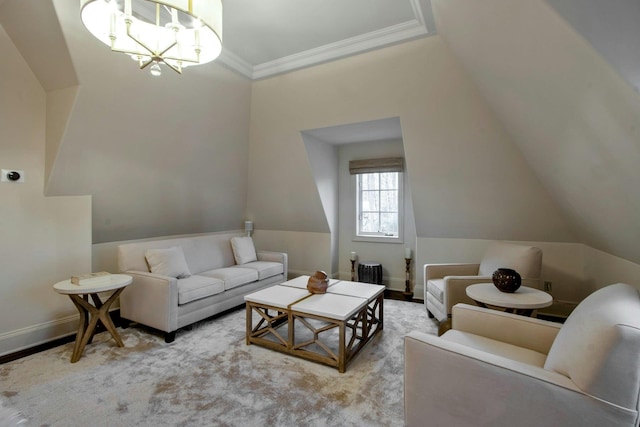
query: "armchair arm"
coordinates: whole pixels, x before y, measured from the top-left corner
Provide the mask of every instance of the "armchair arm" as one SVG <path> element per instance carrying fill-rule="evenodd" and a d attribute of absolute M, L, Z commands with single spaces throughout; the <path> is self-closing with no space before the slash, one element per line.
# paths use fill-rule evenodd
<path fill-rule="evenodd" d="M 288 268 L 288 255 L 287 253 L 268 251 L 257 251 L 257 259 L 260 261 L 278 262 L 283 264 L 284 279 L 287 280 Z"/>
<path fill-rule="evenodd" d="M 405 423 L 408 427 L 425 425 L 425 419 L 430 425 L 529 426 L 577 425 L 584 426 L 623 425 L 633 426 L 637 413 L 588 395 L 579 390 L 569 378 L 555 372 L 467 347 L 462 344 L 419 332 L 412 332 L 405 337 L 405 370 L 404 375 Z"/>
<path fill-rule="evenodd" d="M 444 279 L 445 295 L 446 295 L 444 303 L 447 307 L 447 313 L 451 314 L 453 306 L 458 303 L 475 304 L 475 303 L 466 293 L 466 288 L 473 284 L 484 282 L 491 282 L 491 278 L 482 276 L 446 276 Z"/>
<path fill-rule="evenodd" d="M 441 263 L 437 264 L 424 264 L 424 276 L 425 280 L 443 278 L 446 276 L 469 276 L 478 274 L 479 264 L 463 263 Z"/>
<path fill-rule="evenodd" d="M 121 317 L 136 322 L 167 332 L 171 332 L 177 329 L 178 294 L 177 279 L 170 277 L 142 271 L 127 271 L 123 273 L 130 275 L 133 279 L 132 283 L 124 289 L 120 297 Z"/>
<path fill-rule="evenodd" d="M 459 330 L 465 332 L 536 351 L 547 355 L 562 325 L 557 323 L 542 320 L 464 304 L 457 304 L 453 307 L 452 324 L 452 329 Z"/>

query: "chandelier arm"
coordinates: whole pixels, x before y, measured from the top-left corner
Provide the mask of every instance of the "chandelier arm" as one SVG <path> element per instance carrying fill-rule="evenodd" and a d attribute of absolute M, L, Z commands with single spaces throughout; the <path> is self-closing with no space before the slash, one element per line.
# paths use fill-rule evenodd
<path fill-rule="evenodd" d="M 162 57 L 164 60 L 164 54 L 172 48 L 177 44 L 177 41 L 174 41 L 172 44 L 162 51 L 155 56 Z"/>
<path fill-rule="evenodd" d="M 133 40 L 139 45 L 148 51 L 151 56 L 155 55 L 155 51 L 154 51 L 148 47 L 145 43 L 140 40 L 138 40 L 135 36 L 131 34 L 130 29 L 131 23 L 130 19 L 126 21 L 127 31 L 127 36 Z"/>
<path fill-rule="evenodd" d="M 179 74 L 182 74 L 182 69 L 171 64 L 163 60 L 163 63 L 173 70 Z"/>
<path fill-rule="evenodd" d="M 143 63 L 140 64 L 140 68 L 141 70 L 145 68 L 150 65 L 150 64 L 154 62 L 154 59 L 152 58 Z"/>
<path fill-rule="evenodd" d="M 199 61 L 197 60 L 188 59 L 175 57 L 171 56 L 162 56 L 163 60 L 170 60 L 177 61 L 186 62 L 194 64 L 199 64 Z"/>

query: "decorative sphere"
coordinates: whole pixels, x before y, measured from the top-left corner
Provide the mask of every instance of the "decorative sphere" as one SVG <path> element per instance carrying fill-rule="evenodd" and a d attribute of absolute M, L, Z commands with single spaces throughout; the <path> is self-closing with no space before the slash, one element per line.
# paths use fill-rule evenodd
<path fill-rule="evenodd" d="M 511 293 L 515 292 L 521 285 L 521 278 L 520 274 L 516 271 L 512 269 L 506 268 L 499 268 L 492 274 L 492 280 L 497 289 L 502 292 Z"/>

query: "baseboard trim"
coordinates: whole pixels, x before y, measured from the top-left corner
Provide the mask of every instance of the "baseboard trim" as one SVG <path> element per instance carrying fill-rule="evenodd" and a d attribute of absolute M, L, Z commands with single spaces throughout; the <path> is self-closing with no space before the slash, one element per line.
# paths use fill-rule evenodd
<path fill-rule="evenodd" d="M 0 364 L 2 364 L 61 345 L 74 341 L 77 330 L 79 319 L 79 314 L 64 317 L 56 320 L 34 325 L 5 333 L 0 335 Z M 110 311 L 111 316 L 116 326 L 120 325 L 120 309 L 115 309 Z M 105 330 L 100 324 L 95 333 Z"/>

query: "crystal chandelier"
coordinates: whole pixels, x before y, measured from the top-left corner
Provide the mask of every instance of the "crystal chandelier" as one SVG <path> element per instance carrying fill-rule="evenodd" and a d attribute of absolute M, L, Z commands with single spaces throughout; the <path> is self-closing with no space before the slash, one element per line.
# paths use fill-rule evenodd
<path fill-rule="evenodd" d="M 212 61 L 220 55 L 222 48 L 222 0 L 81 0 L 81 20 L 92 35 L 110 47 L 112 51 L 128 54 L 139 63 L 141 70 L 149 66 L 152 75 L 157 76 L 161 74 L 160 64 L 164 64 L 180 74 L 186 66 L 203 64 Z"/>

